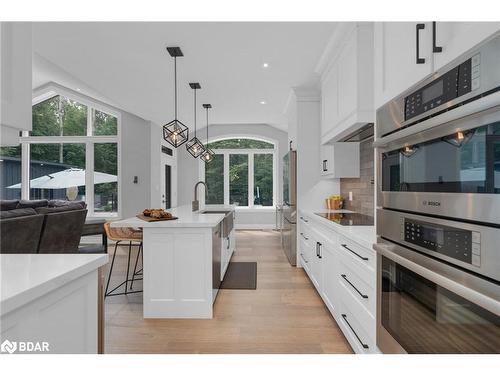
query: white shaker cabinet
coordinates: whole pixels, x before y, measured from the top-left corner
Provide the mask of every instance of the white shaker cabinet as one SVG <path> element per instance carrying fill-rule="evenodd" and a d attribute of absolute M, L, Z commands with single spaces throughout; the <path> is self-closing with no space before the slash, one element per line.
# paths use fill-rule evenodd
<path fill-rule="evenodd" d="M 0 22 L 0 68 L 2 73 L 0 80 L 0 126 L 2 138 L 2 145 L 17 144 L 20 130 L 31 130 L 32 76 L 32 30 L 31 23 L 27 22 Z"/>
<path fill-rule="evenodd" d="M 336 143 L 321 146 L 321 161 L 320 159 L 321 175 L 325 178 L 357 178 L 360 174 L 360 156 L 359 143 L 355 142 L 338 142 Z"/>
<path fill-rule="evenodd" d="M 322 143 L 339 140 L 366 123 L 374 121 L 373 92 L 373 23 L 357 23 L 353 26 L 342 28 L 334 53 L 322 74 L 321 84 L 322 94 L 322 114 L 321 129 Z"/>
<path fill-rule="evenodd" d="M 432 22 L 417 23 L 413 22 L 376 22 L 374 28 L 374 68 L 375 108 L 378 108 L 413 85 L 432 74 L 433 70 L 432 37 Z"/>
<path fill-rule="evenodd" d="M 435 22 L 433 26 L 435 29 L 435 45 L 438 49 L 434 54 L 434 69 L 439 69 L 454 59 L 496 33 L 500 31 L 500 22 Z"/>

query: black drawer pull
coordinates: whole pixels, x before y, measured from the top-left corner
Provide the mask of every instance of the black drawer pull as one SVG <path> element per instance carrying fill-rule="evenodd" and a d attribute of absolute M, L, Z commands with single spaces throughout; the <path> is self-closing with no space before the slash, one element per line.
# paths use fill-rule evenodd
<path fill-rule="evenodd" d="M 308 262 L 305 258 L 303 254 L 304 253 L 300 253 L 301 257 L 305 262 L 307 265 Z"/>
<path fill-rule="evenodd" d="M 321 249 L 322 245 L 321 243 L 317 242 L 317 246 L 318 250 L 317 249 L 318 254 L 317 255 L 319 259 L 322 259 Z"/>
<path fill-rule="evenodd" d="M 364 257 L 362 256 L 357 253 L 351 249 L 345 244 L 342 244 L 340 245 L 349 251 L 354 254 L 361 259 L 367 261 L 370 259 L 366 257 Z"/>
<path fill-rule="evenodd" d="M 362 298 L 367 299 L 368 297 L 368 295 L 362 294 L 347 278 L 345 274 L 342 274 L 341 277 L 353 288 Z"/>
<path fill-rule="evenodd" d="M 442 51 L 442 47 L 436 45 L 436 33 L 437 35 L 436 28 L 436 22 L 432 22 L 433 32 L 433 52 L 436 53 L 441 53 Z"/>
<path fill-rule="evenodd" d="M 346 314 L 341 314 L 342 317 L 353 333 L 364 349 L 368 349 L 369 347 L 367 344 L 363 343 L 359 337 L 356 332 L 353 328 L 348 321 L 346 317 Z"/>
<path fill-rule="evenodd" d="M 301 231 L 300 235 L 306 240 L 309 240 L 309 237 L 306 237 Z"/>
<path fill-rule="evenodd" d="M 301 216 L 300 219 L 301 217 L 301 221 L 302 220 L 307 223 L 308 223 L 308 220 Z"/>
<path fill-rule="evenodd" d="M 425 24 L 421 23 L 417 23 L 419 24 L 416 24 L 416 64 L 424 64 L 425 62 L 425 58 L 421 58 L 420 55 L 420 49 L 419 51 L 420 45 L 420 30 L 426 29 L 425 28 Z"/>

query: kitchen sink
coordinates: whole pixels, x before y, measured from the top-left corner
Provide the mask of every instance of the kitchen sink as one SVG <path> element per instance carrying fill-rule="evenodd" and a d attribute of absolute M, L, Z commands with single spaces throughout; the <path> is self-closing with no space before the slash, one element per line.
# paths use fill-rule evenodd
<path fill-rule="evenodd" d="M 222 214 L 226 215 L 232 212 L 233 211 L 227 210 L 214 211 L 208 210 L 207 210 L 199 212 L 202 214 Z"/>
<path fill-rule="evenodd" d="M 222 222 L 222 236 L 224 237 L 228 237 L 231 231 L 233 230 L 234 226 L 234 211 L 228 210 L 203 210 L 205 211 L 200 211 L 200 214 L 224 214 L 225 216 Z"/>

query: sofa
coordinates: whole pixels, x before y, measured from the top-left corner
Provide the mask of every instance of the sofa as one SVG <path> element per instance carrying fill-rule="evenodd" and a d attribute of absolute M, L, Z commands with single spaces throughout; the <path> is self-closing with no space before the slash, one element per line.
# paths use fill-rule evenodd
<path fill-rule="evenodd" d="M 77 253 L 80 240 L 87 213 L 85 202 L 79 201 L 49 200 L 0 200 L 0 253 Z"/>

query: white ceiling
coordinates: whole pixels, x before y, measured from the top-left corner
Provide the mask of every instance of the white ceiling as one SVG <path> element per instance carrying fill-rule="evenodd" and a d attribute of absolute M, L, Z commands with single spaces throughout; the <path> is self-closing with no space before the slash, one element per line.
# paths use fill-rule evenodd
<path fill-rule="evenodd" d="M 62 79 L 53 68 L 50 72 L 34 65 L 33 80 L 34 88 L 53 80 L 64 85 L 84 86 L 81 91 L 90 95 L 96 94 L 123 109 L 159 124 L 165 123 L 173 119 L 173 60 L 165 50 L 165 46 L 180 46 L 185 56 L 178 59 L 179 119 L 188 125 L 193 125 L 193 92 L 187 82 L 199 82 L 202 89 L 198 91 L 198 117 L 200 126 L 205 124 L 202 103 L 212 103 L 211 123 L 222 124 L 241 124 L 266 123 L 285 130 L 287 126 L 283 111 L 291 87 L 302 86 L 310 87 L 318 84 L 319 77 L 314 73 L 314 69 L 336 27 L 336 23 L 285 23 L 281 22 L 263 23 L 108 23 L 34 23 L 34 52 L 49 62 L 58 66 L 66 77 L 71 76 L 74 80 Z M 264 61 L 270 65 L 266 70 L 262 66 Z"/>

